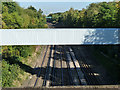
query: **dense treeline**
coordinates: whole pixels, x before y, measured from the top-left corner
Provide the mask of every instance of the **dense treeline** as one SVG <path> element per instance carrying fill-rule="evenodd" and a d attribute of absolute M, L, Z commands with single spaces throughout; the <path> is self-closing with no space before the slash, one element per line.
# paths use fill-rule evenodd
<path fill-rule="evenodd" d="M 28 57 L 29 55 L 30 57 L 35 50 L 35 46 L 3 46 L 2 49 L 2 87 L 13 87 L 13 84 L 15 80 L 19 80 L 20 79 L 19 75 L 21 74 L 24 75 L 24 69 L 20 69 L 23 68 L 22 60 Z"/>
<path fill-rule="evenodd" d="M 38 11 L 33 7 L 31 6 L 26 9 L 21 8 L 17 3 L 13 2 L 4 2 L 2 5 L 2 28 L 8 29 L 12 29 L 27 28 L 46 28 L 48 27 L 46 23 L 46 18 L 45 18 L 46 16 L 42 14 L 43 12 L 40 8 Z"/>
<path fill-rule="evenodd" d="M 52 19 L 50 21 L 55 24 L 57 25 L 55 26 L 62 27 L 120 27 L 120 16 L 119 18 L 120 14 L 120 2 L 103 2 L 99 3 L 93 3 L 89 5 L 85 10 L 83 7 L 83 9 L 79 11 L 80 10 L 75 10 L 72 8 L 70 8 L 70 10 L 63 13 L 57 13 L 49 14 L 48 16 L 52 17 Z"/>

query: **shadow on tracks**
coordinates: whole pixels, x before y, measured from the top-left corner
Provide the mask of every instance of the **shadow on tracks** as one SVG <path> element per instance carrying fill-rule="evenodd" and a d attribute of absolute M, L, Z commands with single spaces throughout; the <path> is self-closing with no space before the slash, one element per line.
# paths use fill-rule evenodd
<path fill-rule="evenodd" d="M 48 75 L 45 73 L 49 73 L 47 72 L 46 72 L 48 68 L 48 67 L 39 67 L 33 68 L 28 65 L 24 64 L 20 61 L 18 61 L 17 57 L 12 57 L 14 58 L 10 58 L 8 61 L 8 63 L 13 64 L 19 65 L 21 69 L 28 73 L 30 73 L 32 75 L 36 75 L 38 77 L 42 77 L 43 80 L 47 80 L 49 79 L 44 77 L 46 76 L 44 75 Z M 49 65 L 49 68 L 51 68 L 53 73 L 53 69 L 55 70 L 55 74 L 54 76 L 51 72 L 51 75 L 50 73 L 48 77 L 50 77 L 49 81 L 52 83 L 54 83 L 54 86 L 61 86 L 61 76 L 60 78 L 61 73 L 61 68 L 51 67 Z M 59 48 L 60 48 L 63 49 L 63 46 L 56 46 L 54 47 L 52 46 L 51 45 L 48 59 L 49 63 L 51 59 L 51 58 L 55 60 L 56 62 L 56 60 L 60 60 L 61 59 L 60 55 L 60 51 L 61 52 Z M 71 78 L 69 75 L 67 66 L 66 68 L 62 68 L 63 72 L 64 81 L 62 82 L 64 82 L 64 86 L 68 86 L 72 84 L 70 83 L 69 82 Z M 95 77 L 92 73 L 96 73 L 97 72 L 93 72 L 89 71 L 90 72 L 86 72 L 86 77 L 84 77 L 88 79 L 86 80 L 90 80 L 90 77 L 94 83 Z M 51 57 L 51 54 L 52 50 L 55 50 L 55 48 L 56 47 L 59 49 L 56 49 L 56 53 L 55 51 L 53 57 Z M 63 60 L 64 61 L 66 61 L 65 54 L 64 56 L 64 51 L 62 52 Z M 100 85 L 98 84 L 102 85 L 103 84 L 97 83 L 89 84 L 88 82 L 88 85 Z M 88 70 L 92 68 L 93 67 L 89 67 L 85 68 L 87 67 L 81 67 L 84 69 L 88 69 Z M 71 68 L 68 70 L 72 70 L 75 68 Z M 99 75 L 95 76 L 98 77 L 99 77 Z M 82 68 L 78 68 L 76 69 L 80 69 Z M 41 71 L 40 73 L 38 72 Z M 72 74 L 74 74 L 73 72 Z M 58 75 L 59 73 L 60 75 Z M 54 78 L 54 82 L 53 80 Z"/>

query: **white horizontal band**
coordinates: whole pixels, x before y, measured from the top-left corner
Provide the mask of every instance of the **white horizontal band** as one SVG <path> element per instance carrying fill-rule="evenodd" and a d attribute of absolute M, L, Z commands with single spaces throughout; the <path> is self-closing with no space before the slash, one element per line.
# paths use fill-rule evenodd
<path fill-rule="evenodd" d="M 87 28 L 87 29 L 80 28 L 82 29 L 1 29 L 0 32 L 0 37 L 1 35 L 0 41 L 0 45 L 52 45 L 50 44 L 59 45 L 66 45 L 71 44 L 69 45 L 76 44 L 82 45 L 97 44 L 119 44 L 118 41 L 118 28 L 100 28 L 94 29 L 96 28 L 91 29 Z"/>

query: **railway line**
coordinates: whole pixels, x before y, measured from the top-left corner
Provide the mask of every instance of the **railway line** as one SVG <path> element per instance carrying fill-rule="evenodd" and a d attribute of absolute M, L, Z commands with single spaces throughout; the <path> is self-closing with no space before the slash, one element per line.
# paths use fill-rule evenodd
<path fill-rule="evenodd" d="M 93 73 L 93 71 L 91 69 L 90 65 L 87 64 L 86 59 L 88 58 L 83 57 L 80 52 L 80 55 L 81 61 L 78 61 L 78 62 L 81 67 L 82 72 L 86 74 L 84 74 L 86 79 L 86 80 L 89 86 L 90 85 L 99 85 L 99 82 L 98 79 L 94 76 L 98 74 Z"/>
<path fill-rule="evenodd" d="M 32 81 L 34 83 L 33 87 L 45 87 L 62 86 L 72 86 L 89 85 L 99 85 L 99 81 L 98 80 L 92 71 L 87 63 L 88 62 L 83 62 L 87 58 L 85 58 L 80 55 L 81 57 L 81 61 L 78 61 L 74 53 L 73 49 L 69 46 L 56 46 L 52 45 L 50 46 L 46 46 L 44 49 L 44 51 L 42 57 L 40 61 L 41 61 L 40 65 L 37 65 L 35 66 L 41 68 L 37 70 L 36 71 L 37 74 L 34 82 Z M 32 86 L 31 84 L 30 86 Z"/>

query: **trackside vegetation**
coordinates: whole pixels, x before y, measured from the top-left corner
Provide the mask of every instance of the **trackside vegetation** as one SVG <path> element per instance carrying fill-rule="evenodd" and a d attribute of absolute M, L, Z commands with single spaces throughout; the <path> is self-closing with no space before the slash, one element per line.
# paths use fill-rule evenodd
<path fill-rule="evenodd" d="M 20 79 L 20 74 L 23 75 L 24 75 L 25 70 L 26 68 L 24 64 L 26 64 L 23 62 L 27 62 L 27 58 L 31 56 L 32 56 L 33 52 L 35 52 L 35 46 L 29 46 L 25 45 L 27 46 L 3 46 L 2 49 L 2 87 L 16 87 L 12 84 L 16 81 L 14 80 L 19 80 L 20 82 L 21 77 Z M 27 69 L 29 69 L 28 67 Z"/>
<path fill-rule="evenodd" d="M 116 84 L 120 84 L 120 75 L 119 77 L 120 73 L 120 46 L 118 45 L 105 45 L 103 46 L 92 46 L 92 54 L 96 57 L 96 61 L 102 65 L 108 72 L 110 76 L 114 79 L 115 83 Z"/>
<path fill-rule="evenodd" d="M 15 87 L 19 84 L 16 83 L 22 82 L 22 78 L 21 77 L 25 76 L 26 73 L 25 72 L 31 71 L 31 72 L 28 73 L 32 73 L 30 65 L 29 67 L 27 59 L 30 57 L 32 57 L 32 55 L 35 51 L 36 46 L 3 46 L 2 49 L 2 87 Z M 15 2 L 3 2 L 2 5 L 2 15 L 0 15 L 0 18 L 2 18 L 2 29 L 17 29 L 34 28 L 46 28 L 48 27 L 46 23 L 46 16 L 42 14 L 44 12 L 40 9 L 37 11 L 34 7 L 30 6 L 26 9 L 25 9 L 21 7 Z"/>
<path fill-rule="evenodd" d="M 84 8 L 81 10 L 75 10 L 72 8 L 70 8 L 70 10 L 63 13 L 53 13 L 48 15 L 49 17 L 53 17 L 48 21 L 56 25 L 56 27 L 60 27 L 75 28 L 81 27 L 79 28 L 107 28 L 116 28 L 116 27 L 120 28 L 120 2 L 101 2 L 99 3 L 93 3 L 89 5 L 85 10 Z M 2 87 L 15 87 L 17 86 L 16 82 L 21 81 L 22 83 L 21 77 L 27 72 L 32 74 L 32 70 L 30 66 L 26 63 L 28 59 L 28 58 L 32 56 L 36 49 L 36 46 L 30 46 L 24 45 L 22 46 L 3 46 L 2 49 Z M 48 28 L 48 27 L 45 14 L 44 16 L 43 13 L 43 12 L 40 8 L 38 11 L 32 6 L 30 6 L 26 9 L 25 9 L 21 7 L 15 2 L 3 2 L 2 5 L 2 16 L 0 13 L 0 19 L 2 19 L 2 23 L 1 22 L 0 25 L 2 24 L 2 27 L 4 29 L 18 29 L 41 28 Z M 109 64 L 105 67 L 109 70 L 110 67 L 112 71 L 117 70 L 119 74 L 118 68 L 119 70 L 120 66 L 120 57 L 118 53 L 120 53 L 120 49 L 119 47 L 100 47 L 99 46 L 94 50 L 107 54 L 105 55 L 110 56 L 111 60 L 117 59 L 114 61 L 115 69 L 113 68 L 111 68 Z M 119 77 L 117 76 L 112 76 L 117 78 Z M 96 56 L 100 58 L 102 56 Z M 98 55 L 97 53 L 94 54 Z M 116 50 L 118 50 L 119 48 L 119 51 Z M 113 62 L 113 61 L 109 61 L 112 62 Z M 117 61 L 117 65 L 116 63 Z M 1 83 L 1 79 L 0 81 Z"/>
<path fill-rule="evenodd" d="M 46 16 L 42 14 L 43 12 L 40 8 L 38 11 L 33 7 L 31 6 L 26 9 L 21 8 L 17 3 L 13 2 L 3 2 L 2 5 L 2 28 L 5 29 L 14 29 L 29 28 L 46 28 L 48 27 L 46 23 L 46 18 L 45 18 Z"/>
<path fill-rule="evenodd" d="M 64 27 L 71 28 L 79 28 L 77 27 L 84 28 L 107 28 L 105 27 L 109 28 L 120 27 L 120 1 L 118 2 L 105 2 L 95 3 L 91 3 L 85 10 L 84 8 L 81 10 L 75 10 L 72 8 L 68 9 L 70 10 L 63 13 L 52 13 L 47 16 L 52 17 L 49 21 L 49 22 L 53 22 L 52 23 L 57 25 L 55 26 L 59 28 L 61 27 L 66 28 Z"/>

